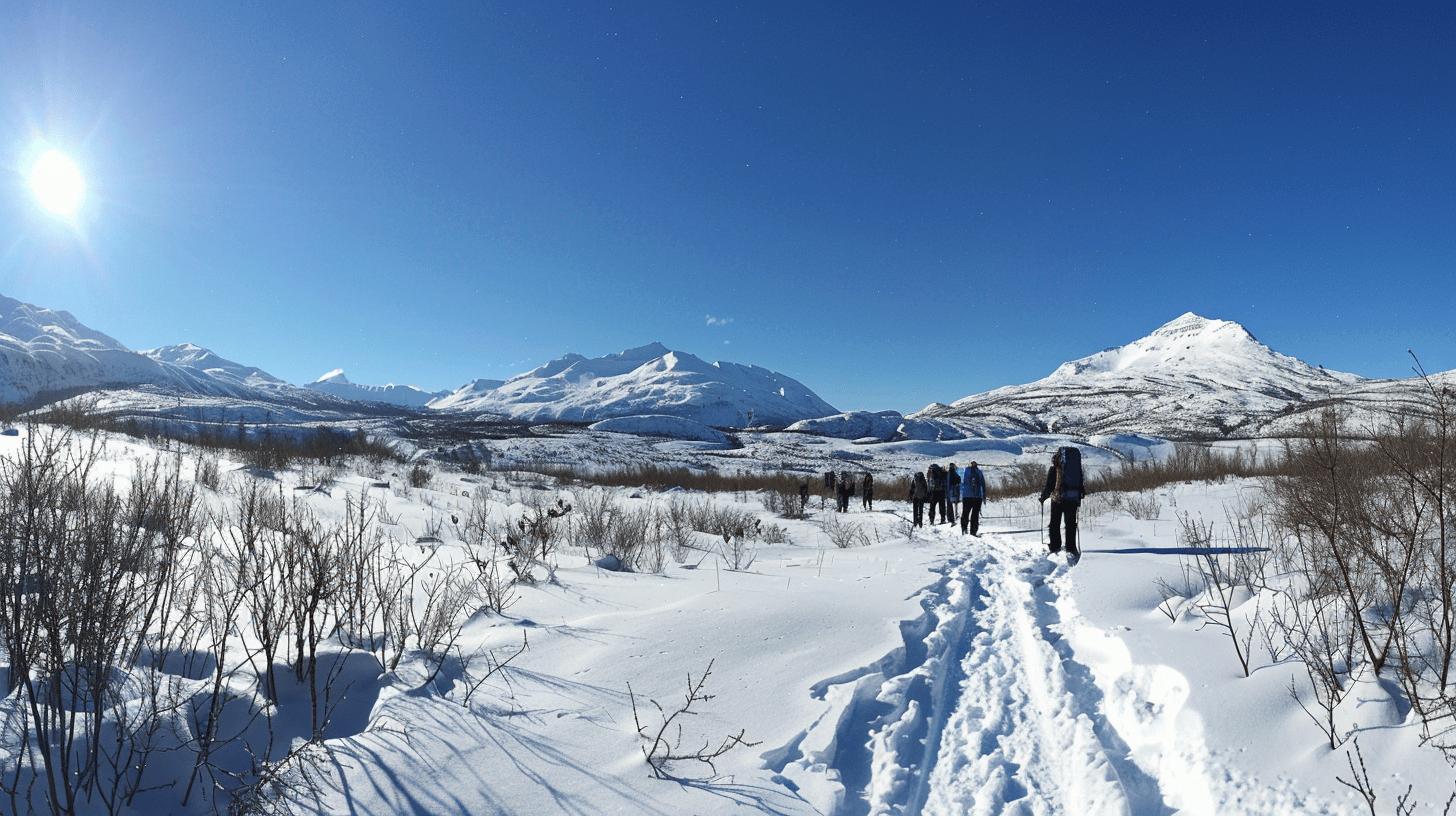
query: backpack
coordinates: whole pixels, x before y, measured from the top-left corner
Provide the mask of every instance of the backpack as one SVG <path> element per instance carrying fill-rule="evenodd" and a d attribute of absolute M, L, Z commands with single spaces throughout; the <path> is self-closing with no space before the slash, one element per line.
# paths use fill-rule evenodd
<path fill-rule="evenodd" d="M 1084 481 L 1079 448 L 1067 446 L 1059 449 L 1057 455 L 1057 475 L 1054 495 L 1059 501 L 1072 502 L 1080 502 L 1084 495 Z"/>

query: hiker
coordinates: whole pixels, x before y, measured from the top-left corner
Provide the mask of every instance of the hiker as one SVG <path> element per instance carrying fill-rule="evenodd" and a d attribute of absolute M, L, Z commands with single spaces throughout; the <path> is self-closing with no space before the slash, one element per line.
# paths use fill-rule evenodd
<path fill-rule="evenodd" d="M 937 508 L 942 508 L 942 517 L 945 500 L 946 478 L 944 471 L 938 463 L 932 463 L 927 469 L 925 476 L 930 493 L 929 497 L 930 523 L 933 525 L 937 523 L 936 516 Z"/>
<path fill-rule="evenodd" d="M 801 482 L 799 487 L 800 513 L 801 516 L 807 514 L 807 506 L 809 502 L 809 483 L 807 478 Z"/>
<path fill-rule="evenodd" d="M 835 487 L 835 474 L 832 470 L 824 472 L 824 486 L 827 492 Z"/>
<path fill-rule="evenodd" d="M 843 512 L 848 512 L 851 499 L 855 496 L 856 490 L 856 484 L 849 471 L 845 471 L 840 474 L 841 481 L 844 486 Z"/>
<path fill-rule="evenodd" d="M 1061 447 L 1053 455 L 1040 501 L 1044 504 L 1050 497 L 1051 503 L 1049 531 L 1049 552 L 1056 553 L 1060 551 L 1063 543 L 1061 528 L 1065 526 L 1065 541 L 1069 557 L 1078 558 L 1080 554 L 1076 536 L 1077 528 L 1077 513 L 1081 500 L 1086 496 L 1080 457 L 1080 450 L 1074 447 Z"/>
<path fill-rule="evenodd" d="M 959 502 L 959 497 L 961 482 L 961 477 L 954 462 L 948 464 L 947 473 L 947 481 L 946 502 L 942 512 L 942 517 L 953 525 L 956 520 L 956 509 Z"/>
<path fill-rule="evenodd" d="M 961 508 L 961 531 L 963 535 L 969 531 L 970 535 L 977 536 L 981 509 L 985 496 L 985 484 L 984 477 L 976 462 L 972 461 L 963 471 L 960 490 Z"/>
<path fill-rule="evenodd" d="M 841 476 L 836 478 L 836 508 L 837 512 L 846 512 L 848 508 L 849 492 L 849 485 L 846 479 Z"/>
<path fill-rule="evenodd" d="M 873 509 L 873 477 L 871 473 L 865 472 L 862 476 L 862 509 L 872 511 Z"/>
<path fill-rule="evenodd" d="M 908 497 L 913 507 L 913 527 L 923 527 L 924 506 L 931 495 L 924 474 L 916 472 L 911 482 Z"/>

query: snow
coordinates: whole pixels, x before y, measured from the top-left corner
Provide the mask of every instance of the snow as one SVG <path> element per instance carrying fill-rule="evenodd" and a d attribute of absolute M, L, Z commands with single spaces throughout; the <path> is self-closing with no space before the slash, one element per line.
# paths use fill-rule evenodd
<path fill-rule="evenodd" d="M 777 519 L 755 497 L 699 496 L 690 498 L 743 508 L 786 531 L 788 544 L 760 544 L 750 569 L 731 571 L 709 535 L 692 556 L 658 574 L 600 570 L 594 552 L 563 551 L 557 582 L 521 588 L 521 601 L 504 615 L 477 613 L 462 630 L 461 654 L 511 647 L 529 637 L 529 651 L 468 700 L 459 666 L 428 682 L 429 665 L 416 655 L 388 672 L 371 656 L 330 648 L 325 665 L 338 666 L 345 694 L 326 734 L 319 792 L 289 805 L 292 812 L 426 813 L 1125 814 L 1354 814 L 1360 810 L 1333 777 L 1345 772 L 1343 752 L 1330 751 L 1287 693 L 1298 666 L 1265 659 L 1242 678 L 1222 636 L 1189 620 L 1172 622 L 1158 613 L 1153 578 L 1178 571 L 1172 510 L 1208 515 L 1258 489 L 1252 481 L 1161 488 L 1162 519 L 1141 521 L 1088 500 L 1083 523 L 1084 558 L 1075 568 L 1045 554 L 1036 531 L 1039 507 L 1028 499 L 990 503 L 979 539 L 944 526 L 911 532 L 888 484 L 873 511 L 837 517 L 815 506 L 808 521 Z M 341 516 L 346 496 L 368 490 L 387 510 L 389 535 L 413 542 L 434 519 L 463 513 L 475 494 L 487 495 L 503 520 L 516 516 L 533 493 L 581 504 L 584 488 L 556 486 L 528 474 L 438 472 L 432 487 L 408 491 L 367 487 L 403 478 L 398 469 L 373 476 L 346 471 L 332 487 L 302 491 L 302 473 L 279 472 L 279 488 L 301 497 L 322 520 Z M 627 691 L 668 702 L 712 660 L 709 703 L 688 725 L 691 740 L 742 730 L 759 745 L 725 755 L 713 779 L 685 784 L 653 779 L 638 749 Z M 1346 722 L 1359 726 L 1371 775 L 1391 801 L 1410 782 L 1422 803 L 1444 801 L 1451 778 L 1438 753 L 1418 747 L 1419 734 L 1371 688 Z M 142 443 L 110 436 L 105 467 L 123 479 L 153 451 Z M 469 546 L 447 526 L 418 555 L 444 564 L 466 557 Z M 862 524 L 869 545 L 840 551 L 829 544 L 825 523 Z M 616 491 L 626 507 L 664 506 L 675 494 Z M 1006 444 L 1007 464 L 1042 454 L 1006 440 L 978 440 Z M 658 450 L 618 433 L 582 434 Z M 254 477 L 224 460 L 230 484 Z M 296 693 L 280 698 L 280 712 L 302 705 Z M 832 450 L 850 451 L 850 442 L 824 439 Z M 21 442 L 0 436 L 0 455 Z M 956 444 L 907 441 L 900 446 Z"/>
<path fill-rule="evenodd" d="M 730 440 L 728 436 L 720 431 L 682 417 L 659 415 L 643 415 L 639 416 L 618 417 L 599 421 L 589 426 L 591 431 L 629 434 L 638 436 L 661 437 L 723 444 L 727 444 Z"/>

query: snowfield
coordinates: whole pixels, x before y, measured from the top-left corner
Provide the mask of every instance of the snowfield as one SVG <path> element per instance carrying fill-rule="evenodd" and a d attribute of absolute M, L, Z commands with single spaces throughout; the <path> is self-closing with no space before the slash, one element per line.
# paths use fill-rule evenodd
<path fill-rule="evenodd" d="M 656 572 L 603 569 L 600 548 L 561 544 L 552 580 L 517 586 L 518 600 L 501 613 L 473 605 L 444 654 L 411 646 L 396 666 L 335 636 L 324 640 L 321 659 L 333 678 L 330 718 L 320 741 L 288 767 L 266 805 L 279 812 L 419 813 L 1129 814 L 1360 813 L 1363 807 L 1335 778 L 1348 773 L 1344 750 L 1332 750 L 1289 694 L 1304 681 L 1296 663 L 1255 654 L 1253 675 L 1243 678 L 1227 640 L 1187 607 L 1173 620 L 1162 613 L 1155 578 L 1176 579 L 1182 557 L 1174 511 L 1219 518 L 1223 507 L 1260 490 L 1252 481 L 1156 490 L 1157 517 L 1137 518 L 1108 498 L 1093 496 L 1084 511 L 1084 559 L 1074 568 L 1041 548 L 1037 504 L 1025 499 L 990 503 L 979 539 L 945 526 L 911 531 L 895 480 L 885 476 L 875 512 L 828 513 L 816 496 L 807 519 L 784 519 L 765 509 L 766 496 L 584 488 L 507 470 L 470 474 L 437 468 L 428 487 L 405 488 L 405 465 L 357 465 L 320 486 L 316 468 L 257 475 L 224 458 L 221 490 L 202 490 L 209 505 L 220 506 L 255 479 L 303 504 L 322 522 L 339 521 L 361 495 L 378 502 L 382 535 L 425 577 L 484 554 L 462 531 L 474 506 L 503 525 L 560 499 L 579 521 L 596 502 L 615 501 L 618 516 L 690 503 L 749 515 L 762 529 L 740 553 L 724 538 L 700 531 Z M 1343 724 L 1357 731 L 1371 777 L 1387 803 L 1410 786 L 1425 808 L 1451 794 L 1451 771 L 1379 684 L 1366 683 L 1351 700 Z M 707 764 L 684 760 L 668 766 L 678 780 L 654 778 L 632 712 L 652 722 L 654 699 L 668 712 L 711 663 L 706 699 L 684 723 L 683 744 L 694 748 L 742 731 L 745 743 Z M 178 806 L 189 765 L 159 762 L 136 807 L 147 812 L 209 812 L 229 806 L 226 786 Z M 108 438 L 104 469 L 125 482 L 156 449 L 123 437 Z M 224 675 L 237 700 L 254 699 L 261 681 L 247 659 Z M 286 685 L 272 717 L 308 717 L 307 688 Z M 128 670 L 137 679 L 157 670 L 202 693 L 206 683 L 165 661 Z M 926 457 L 944 443 L 906 442 L 901 455 Z M 31 428 L 0 439 L 0 454 L 13 455 Z M 16 723 L 18 695 L 0 701 L 0 722 Z M 13 729 L 0 744 L 5 769 L 18 757 Z M 179 473 L 193 474 L 198 453 L 184 453 Z M 307 735 L 277 726 L 287 748 Z"/>

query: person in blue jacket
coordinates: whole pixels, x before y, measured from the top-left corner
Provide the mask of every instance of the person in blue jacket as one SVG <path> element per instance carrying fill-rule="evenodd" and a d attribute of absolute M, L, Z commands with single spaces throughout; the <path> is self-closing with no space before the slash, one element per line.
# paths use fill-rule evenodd
<path fill-rule="evenodd" d="M 963 471 L 960 485 L 961 513 L 961 530 L 963 534 L 978 535 L 980 513 L 986 494 L 984 477 L 974 460 Z"/>

